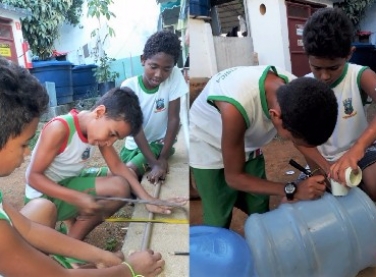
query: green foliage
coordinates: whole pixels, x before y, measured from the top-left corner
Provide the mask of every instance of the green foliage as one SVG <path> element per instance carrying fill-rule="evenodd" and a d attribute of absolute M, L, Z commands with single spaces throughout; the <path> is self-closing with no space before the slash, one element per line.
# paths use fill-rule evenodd
<path fill-rule="evenodd" d="M 106 243 L 104 249 L 104 250 L 111 251 L 113 251 L 116 247 L 118 242 L 117 242 L 116 238 L 112 237 L 110 239 L 109 237 L 106 241 Z"/>
<path fill-rule="evenodd" d="M 108 21 L 112 17 L 117 17 L 114 13 L 109 10 L 109 5 L 114 3 L 113 0 L 88 0 L 88 11 L 87 16 L 90 17 L 95 17 L 101 25 L 101 16 L 104 16 Z M 107 25 L 108 29 L 108 35 L 111 37 L 115 36 L 115 34 L 114 29 Z M 94 30 L 91 34 L 92 38 L 93 37 L 97 34 L 95 33 L 99 30 Z M 106 37 L 102 39 L 102 44 L 106 38 L 107 34 Z"/>
<path fill-rule="evenodd" d="M 336 2 L 335 6 L 341 8 L 348 16 L 352 22 L 355 28 L 357 28 L 360 22 L 363 18 L 367 9 L 368 8 L 373 5 L 376 1 L 374 0 L 344 0 L 343 2 L 337 3 Z"/>
<path fill-rule="evenodd" d="M 54 43 L 59 34 L 58 29 L 66 20 L 75 26 L 79 21 L 83 0 L 5 0 L 1 0 L 0 3 L 7 4 L 20 8 L 26 9 L 32 12 L 32 15 L 21 20 L 23 34 L 24 38 L 28 41 L 33 54 L 39 56 L 40 60 L 45 60 L 51 57 L 52 51 L 54 48 Z"/>
<path fill-rule="evenodd" d="M 98 67 L 94 68 L 94 75 L 98 83 L 104 83 L 114 81 L 121 75 L 117 72 L 111 70 L 111 63 L 116 60 L 116 59 L 108 57 L 107 53 L 104 52 L 103 56 L 99 58 L 99 63 Z"/>
<path fill-rule="evenodd" d="M 80 21 L 80 19 L 82 15 L 82 7 L 84 0 L 73 0 L 73 2 L 66 14 L 66 21 L 70 24 L 74 26 L 78 25 Z"/>

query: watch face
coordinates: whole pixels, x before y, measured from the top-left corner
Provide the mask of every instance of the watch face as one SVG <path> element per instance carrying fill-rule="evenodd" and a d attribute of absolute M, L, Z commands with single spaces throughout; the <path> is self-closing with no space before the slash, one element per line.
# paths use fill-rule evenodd
<path fill-rule="evenodd" d="M 290 183 L 288 183 L 285 187 L 285 192 L 288 194 L 290 194 L 294 192 L 296 188 L 296 186 L 294 184 Z"/>

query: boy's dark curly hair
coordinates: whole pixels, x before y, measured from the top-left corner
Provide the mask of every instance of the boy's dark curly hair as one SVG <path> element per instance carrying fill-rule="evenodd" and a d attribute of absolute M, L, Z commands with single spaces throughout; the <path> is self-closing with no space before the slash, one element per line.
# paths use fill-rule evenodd
<path fill-rule="evenodd" d="M 150 37 L 148 39 L 144 47 L 143 53 L 143 57 L 145 60 L 150 58 L 158 53 L 162 52 L 172 56 L 176 64 L 178 60 L 181 53 L 181 43 L 177 35 L 170 31 L 163 30 L 155 33 Z"/>
<path fill-rule="evenodd" d="M 0 140 L 0 150 L 4 147 L 10 138 L 14 138 L 20 135 L 25 127 L 33 120 L 40 117 L 47 109 L 49 104 L 49 97 L 46 90 L 41 84 L 28 70 L 13 63 L 2 57 L 0 57 Z"/>
<path fill-rule="evenodd" d="M 300 77 L 281 87 L 277 90 L 277 98 L 281 111 L 281 118 L 283 123 L 283 127 L 289 131 L 296 138 L 302 139 L 310 145 L 317 146 L 326 142 L 333 133 L 337 120 L 338 106 L 336 98 L 333 91 L 328 85 L 313 78 L 307 77 Z"/>
<path fill-rule="evenodd" d="M 322 8 L 315 12 L 308 20 L 305 25 L 303 32 L 303 43 L 305 51 L 307 55 L 325 58 L 345 58 L 350 54 L 351 46 L 354 35 L 354 28 L 352 23 L 345 13 L 341 9 L 335 8 Z"/>
<path fill-rule="evenodd" d="M 120 121 L 120 119 L 130 124 L 131 130 L 131 135 L 136 135 L 139 131 L 143 123 L 143 115 L 142 111 L 140 107 L 139 100 L 137 96 L 131 88 L 127 87 L 117 87 L 110 90 L 103 95 L 94 105 L 91 110 L 93 110 L 100 105 L 104 105 L 106 108 L 106 114 L 105 114 L 107 118 Z"/>

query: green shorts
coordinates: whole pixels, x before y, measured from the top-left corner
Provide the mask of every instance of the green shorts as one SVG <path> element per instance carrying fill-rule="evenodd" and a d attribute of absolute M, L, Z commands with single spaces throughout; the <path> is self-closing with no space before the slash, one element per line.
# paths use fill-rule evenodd
<path fill-rule="evenodd" d="M 229 228 L 231 221 L 233 208 L 237 207 L 249 215 L 253 213 L 263 213 L 269 211 L 269 195 L 252 194 L 235 190 L 228 186 L 225 180 L 224 169 L 202 169 L 192 168 L 192 170 L 198 191 L 202 201 L 203 213 L 203 222 L 205 225 Z M 265 168 L 265 163 L 264 156 L 261 155 L 245 163 L 245 172 L 251 175 L 264 179 L 266 179 Z"/>
<path fill-rule="evenodd" d="M 58 182 L 60 185 L 70 189 L 86 193 L 92 195 L 96 195 L 95 185 L 95 181 L 97 177 L 107 176 L 106 168 L 90 168 L 85 170 L 77 177 L 71 177 Z M 73 205 L 62 200 L 43 195 L 42 198 L 48 199 L 56 205 L 57 211 L 57 221 L 61 221 L 69 219 L 77 216 L 78 212 L 77 207 Z M 25 204 L 31 200 L 25 197 Z"/>
<path fill-rule="evenodd" d="M 149 167 L 146 159 L 139 148 L 133 149 L 135 150 L 130 150 L 124 147 L 123 147 L 120 152 L 120 159 L 121 159 L 123 163 L 132 163 L 137 169 L 139 174 L 144 175 L 147 170 L 148 172 L 149 168 Z M 159 156 L 162 150 L 164 145 L 156 141 L 157 142 L 152 142 L 149 146 L 152 152 L 156 158 Z M 172 147 L 169 154 L 169 157 L 173 155 L 175 151 L 176 150 Z"/>

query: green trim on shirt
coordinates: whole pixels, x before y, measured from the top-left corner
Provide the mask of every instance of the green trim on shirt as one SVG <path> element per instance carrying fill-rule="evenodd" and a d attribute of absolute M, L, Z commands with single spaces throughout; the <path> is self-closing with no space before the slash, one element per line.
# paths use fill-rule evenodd
<path fill-rule="evenodd" d="M 280 74 L 278 73 L 276 68 L 273 66 L 268 66 L 264 71 L 262 75 L 259 80 L 260 94 L 261 103 L 265 116 L 269 119 L 271 118 L 269 113 L 268 108 L 266 97 L 265 83 L 267 75 L 267 74 L 270 70 L 270 69 L 280 78 L 285 82 L 283 83 L 288 83 L 289 81 L 288 77 L 286 75 Z"/>
<path fill-rule="evenodd" d="M 67 143 L 67 147 L 70 144 L 73 136 L 76 131 L 73 115 L 69 113 L 69 114 L 62 115 L 61 118 L 62 118 L 67 122 L 69 129 L 69 135 Z"/>
<path fill-rule="evenodd" d="M 342 82 L 342 81 L 345 77 L 348 71 L 348 63 L 346 63 L 345 67 L 340 77 L 334 82 L 329 86 L 332 88 L 333 88 L 337 86 L 338 84 Z"/>
<path fill-rule="evenodd" d="M 370 67 L 366 66 L 363 66 L 360 70 L 357 76 L 357 83 L 361 96 L 363 106 L 365 106 L 366 104 L 370 104 L 373 102 L 371 101 L 367 101 L 368 97 L 368 94 L 362 89 L 361 84 L 361 77 L 364 71 Z"/>
<path fill-rule="evenodd" d="M 246 112 L 244 108 L 239 102 L 232 98 L 225 96 L 208 96 L 207 102 L 214 107 L 219 111 L 218 107 L 214 104 L 214 101 L 220 101 L 229 103 L 235 106 L 238 111 L 240 112 L 244 119 L 246 123 L 247 128 L 249 128 L 250 124 L 250 122 Z"/>
<path fill-rule="evenodd" d="M 0 220 L 5 220 L 11 224 L 12 224 L 10 219 L 9 218 L 6 214 L 4 210 L 3 212 L 0 212 Z M 3 201 L 3 195 L 1 191 L 0 193 L 0 201 L 1 205 Z"/>
<path fill-rule="evenodd" d="M 260 96 L 262 108 L 266 117 L 270 119 L 270 116 L 268 110 L 267 102 L 266 97 L 265 82 L 267 74 L 270 71 L 271 67 L 272 66 L 267 66 L 260 78 L 259 80 Z M 274 69 L 273 72 L 275 69 L 274 67 Z"/>
<path fill-rule="evenodd" d="M 138 77 L 138 82 L 142 90 L 148 94 L 152 94 L 156 93 L 159 89 L 159 86 L 156 87 L 152 89 L 148 89 L 146 88 L 144 83 L 143 80 L 143 76 L 141 75 L 139 76 Z"/>

